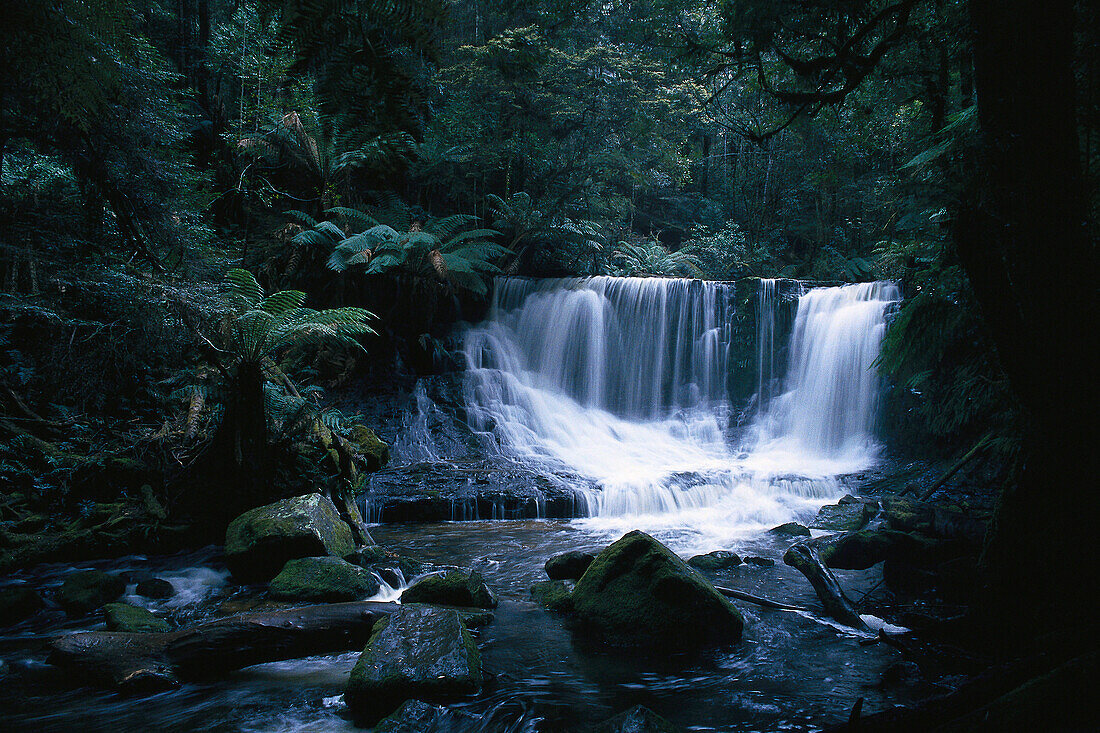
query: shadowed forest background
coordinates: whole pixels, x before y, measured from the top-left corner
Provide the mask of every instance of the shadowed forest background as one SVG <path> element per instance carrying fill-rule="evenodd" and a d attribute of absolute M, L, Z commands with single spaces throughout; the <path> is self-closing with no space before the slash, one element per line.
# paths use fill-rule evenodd
<path fill-rule="evenodd" d="M 455 370 L 451 327 L 484 316 L 496 276 L 672 276 L 729 281 L 756 277 L 846 283 L 892 280 L 903 289 L 877 366 L 888 386 L 884 413 L 892 456 L 926 460 L 997 505 L 964 627 L 1000 649 L 1012 633 L 1014 652 L 1043 656 L 1036 677 L 1083 653 L 1095 669 L 1095 637 L 1088 598 L 1095 590 L 1095 253 L 1100 163 L 1099 17 L 1093 3 L 972 0 L 656 1 L 636 2 L 425 0 L 13 0 L 0 11 L 6 41 L 0 53 L 0 543 L 5 572 L 44 562 L 170 551 L 221 541 L 228 521 L 250 507 L 321 488 L 355 527 L 364 477 L 386 461 L 386 447 L 370 429 L 396 384 Z"/>

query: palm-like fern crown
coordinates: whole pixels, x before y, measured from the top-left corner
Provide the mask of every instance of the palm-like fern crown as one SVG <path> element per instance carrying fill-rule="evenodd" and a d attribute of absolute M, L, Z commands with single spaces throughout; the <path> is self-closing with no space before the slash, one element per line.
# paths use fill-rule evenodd
<path fill-rule="evenodd" d="M 510 251 L 492 240 L 500 234 L 493 229 L 467 228 L 478 220 L 472 215 L 458 215 L 428 219 L 419 230 L 410 230 L 414 217 L 409 207 L 395 197 L 366 212 L 341 206 L 324 212 L 345 223 L 345 230 L 332 221 L 316 222 L 300 212 L 287 213 L 310 228 L 295 236 L 291 243 L 301 246 L 316 246 L 330 251 L 327 267 L 340 273 L 355 265 L 365 265 L 366 274 L 402 273 L 422 277 L 434 276 L 476 293 L 484 294 L 487 290 L 485 276 L 501 272 L 493 261 Z"/>
<path fill-rule="evenodd" d="M 227 321 L 226 334 L 229 347 L 244 362 L 259 363 L 266 357 L 294 347 L 338 343 L 352 348 L 363 349 L 356 337 L 376 333 L 367 323 L 376 316 L 361 308 L 345 307 L 318 311 L 303 306 L 306 296 L 302 291 L 281 291 L 265 296 L 263 289 L 249 271 L 234 268 L 226 274 L 226 288 L 227 300 L 236 313 Z"/>
<path fill-rule="evenodd" d="M 700 273 L 699 262 L 692 256 L 683 252 L 671 252 L 658 241 L 654 239 L 631 242 L 620 241 L 612 257 L 620 263 L 616 274 L 630 276 L 656 275 L 660 276 L 683 275 L 696 275 Z"/>

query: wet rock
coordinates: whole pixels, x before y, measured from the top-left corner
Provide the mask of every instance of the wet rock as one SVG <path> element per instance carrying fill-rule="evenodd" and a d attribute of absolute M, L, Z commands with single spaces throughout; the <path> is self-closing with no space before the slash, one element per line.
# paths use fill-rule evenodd
<path fill-rule="evenodd" d="M 26 585 L 19 585 L 0 589 L 0 626 L 8 626 L 18 623 L 35 614 L 46 605 L 36 590 Z"/>
<path fill-rule="evenodd" d="M 822 545 L 819 555 L 828 567 L 840 569 L 863 570 L 889 558 L 912 560 L 918 558 L 928 543 L 921 540 L 907 533 L 884 529 L 882 530 L 863 530 L 838 536 L 833 540 Z"/>
<path fill-rule="evenodd" d="M 730 602 L 665 546 L 645 533 L 636 530 L 631 532 L 601 552 L 576 585 L 572 597 L 575 613 L 580 629 L 600 636 L 609 643 L 625 646 L 647 645 L 667 649 L 687 649 L 735 642 L 740 639 L 744 621 L 740 613 Z"/>
<path fill-rule="evenodd" d="M 441 574 L 431 575 L 421 579 L 402 593 L 401 603 L 421 603 L 464 607 L 495 608 L 497 604 L 495 596 L 483 581 L 481 575 L 477 571 L 449 570 Z"/>
<path fill-rule="evenodd" d="M 388 559 L 386 553 L 381 546 L 375 545 L 371 545 L 358 549 L 344 558 L 344 559 L 353 564 L 362 567 L 368 567 L 380 562 L 384 562 Z"/>
<path fill-rule="evenodd" d="M 358 721 L 370 723 L 391 713 L 406 700 L 414 699 L 435 702 L 449 702 L 478 692 L 482 681 L 480 656 L 471 636 L 454 610 L 415 606 L 403 607 L 377 623 L 370 639 L 352 671 L 345 694 L 345 701 Z"/>
<path fill-rule="evenodd" d="M 741 564 L 742 560 L 737 554 L 731 551 L 719 550 L 702 555 L 698 555 L 691 558 L 687 561 L 688 565 L 701 570 L 714 571 L 731 568 Z"/>
<path fill-rule="evenodd" d="M 546 609 L 557 612 L 566 613 L 572 610 L 571 590 L 564 580 L 550 580 L 535 583 L 530 589 L 530 593 L 533 600 Z"/>
<path fill-rule="evenodd" d="M 170 632 L 170 625 L 163 619 L 159 618 L 146 609 L 123 603 L 108 603 L 103 608 L 103 613 L 108 631 L 147 633 L 154 632 Z"/>
<path fill-rule="evenodd" d="M 355 424 L 349 431 L 348 439 L 355 447 L 357 453 L 365 459 L 367 471 L 379 471 L 389 460 L 390 455 L 388 444 L 381 440 L 373 430 L 361 424 Z"/>
<path fill-rule="evenodd" d="M 593 733 L 679 733 L 679 729 L 662 717 L 642 705 L 638 705 L 606 721 L 594 729 Z"/>
<path fill-rule="evenodd" d="M 272 597 L 281 600 L 321 602 L 337 602 L 352 601 L 375 595 L 379 589 L 379 583 L 371 572 L 337 557 L 326 556 L 320 557 L 299 558 L 288 561 L 281 571 L 269 584 L 269 591 Z"/>
<path fill-rule="evenodd" d="M 576 551 L 571 551 L 550 557 L 543 566 L 548 577 L 552 580 L 578 580 L 595 558 L 591 553 Z"/>
<path fill-rule="evenodd" d="M 153 599 L 163 599 L 173 597 L 176 592 L 174 587 L 169 581 L 158 578 L 152 578 L 138 583 L 136 587 L 136 594 L 143 597 Z"/>
<path fill-rule="evenodd" d="M 58 592 L 57 600 L 69 616 L 84 615 L 120 597 L 125 590 L 126 582 L 119 576 L 96 570 L 73 573 L 65 580 Z"/>
<path fill-rule="evenodd" d="M 772 559 L 754 556 L 747 556 L 744 560 L 745 563 L 761 567 L 773 567 L 776 563 Z"/>
<path fill-rule="evenodd" d="M 849 503 L 823 506 L 809 527 L 813 528 L 837 532 L 854 531 L 861 529 L 877 511 L 873 505 L 855 502 L 857 503 Z"/>
<path fill-rule="evenodd" d="M 470 630 L 479 629 L 493 622 L 495 618 L 494 613 L 487 611 L 464 611 L 460 610 L 459 614 L 465 627 Z"/>
<path fill-rule="evenodd" d="M 428 731 L 446 731 L 450 733 L 473 733 L 484 728 L 476 717 L 467 713 L 425 703 L 419 700 L 409 700 L 391 715 L 379 722 L 373 733 L 424 733 Z"/>
<path fill-rule="evenodd" d="M 268 580 L 275 576 L 288 561 L 296 558 L 329 555 L 342 558 L 354 552 L 355 546 L 350 528 L 340 517 L 335 507 L 329 499 L 316 493 L 287 499 L 248 511 L 233 520 L 227 529 L 225 551 L 227 564 L 234 577 L 243 582 L 258 582 Z"/>
<path fill-rule="evenodd" d="M 876 686 L 881 689 L 893 688 L 902 685 L 911 684 L 920 680 L 920 670 L 918 665 L 910 661 L 902 661 L 891 664 L 885 669 L 884 669 Z"/>
<path fill-rule="evenodd" d="M 801 524 L 793 522 L 789 522 L 773 528 L 768 533 L 786 537 L 808 537 L 812 535 L 808 528 Z"/>
<path fill-rule="evenodd" d="M 926 534 L 932 534 L 932 506 L 926 503 L 917 502 L 902 498 L 883 499 L 883 516 L 890 529 L 905 532 L 920 532 Z"/>

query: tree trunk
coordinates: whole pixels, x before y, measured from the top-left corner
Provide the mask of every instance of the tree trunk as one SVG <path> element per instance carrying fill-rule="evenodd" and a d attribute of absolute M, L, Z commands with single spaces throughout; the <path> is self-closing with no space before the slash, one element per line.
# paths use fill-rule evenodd
<path fill-rule="evenodd" d="M 1072 72 L 1074 8 L 1070 0 L 1035 3 L 1028 0 L 971 0 L 976 90 L 983 137 L 979 177 L 960 213 L 956 237 L 958 254 L 967 271 L 1006 372 L 1028 418 L 1025 452 L 1018 484 L 1005 492 L 984 558 L 992 582 L 987 600 L 995 607 L 992 617 L 1010 622 L 1014 628 L 1030 628 L 1029 624 L 1071 621 L 1065 616 L 1088 615 L 1087 604 L 1058 603 L 1067 587 L 1088 598 L 1096 591 L 1096 543 L 1080 541 L 1092 535 L 1096 508 L 1093 432 L 1085 427 L 1095 422 L 1095 377 L 1089 332 L 1079 324 L 1094 310 L 1095 250 L 1088 240 L 1075 115 L 1074 81 Z"/>
<path fill-rule="evenodd" d="M 234 516 L 242 511 L 272 501 L 271 484 L 273 473 L 271 450 L 269 445 L 263 387 L 264 379 L 260 365 L 244 361 L 238 368 L 229 389 L 225 412 L 210 449 L 210 460 L 204 461 L 205 477 L 215 491 L 219 486 L 231 490 L 232 494 L 220 493 L 222 514 Z"/>

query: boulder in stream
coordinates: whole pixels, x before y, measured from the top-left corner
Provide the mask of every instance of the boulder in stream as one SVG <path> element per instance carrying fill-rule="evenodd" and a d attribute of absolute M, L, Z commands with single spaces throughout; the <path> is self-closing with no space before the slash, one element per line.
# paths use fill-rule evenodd
<path fill-rule="evenodd" d="M 552 580 L 578 580 L 595 558 L 591 553 L 576 551 L 570 551 L 550 557 L 543 566 L 548 577 Z"/>
<path fill-rule="evenodd" d="M 89 570 L 72 574 L 64 581 L 57 594 L 57 600 L 69 616 L 84 615 L 120 597 L 125 592 L 126 584 L 122 577 L 97 570 Z"/>
<path fill-rule="evenodd" d="M 812 528 L 837 532 L 854 531 L 861 529 L 874 515 L 877 510 L 873 504 L 854 502 L 823 506 L 811 524 Z"/>
<path fill-rule="evenodd" d="M 788 537 L 811 537 L 811 532 L 807 527 L 801 524 L 794 522 L 788 522 L 773 528 L 769 530 L 769 534 Z"/>
<path fill-rule="evenodd" d="M 564 580 L 550 580 L 535 583 L 530 590 L 531 597 L 540 605 L 549 610 L 562 613 L 566 613 L 572 610 L 571 590 Z"/>
<path fill-rule="evenodd" d="M 156 616 L 150 610 L 124 603 L 108 603 L 103 608 L 103 613 L 107 629 L 111 631 L 141 633 L 169 632 L 170 627 L 167 621 Z"/>
<path fill-rule="evenodd" d="M 328 555 L 342 558 L 353 553 L 355 546 L 350 527 L 342 520 L 336 508 L 329 499 L 319 494 L 314 493 L 287 499 L 250 510 L 233 520 L 227 528 L 225 551 L 227 564 L 234 577 L 243 582 L 260 582 L 273 578 L 290 559 Z"/>
<path fill-rule="evenodd" d="M 337 602 L 352 601 L 375 595 L 380 587 L 378 581 L 370 571 L 337 557 L 325 556 L 293 559 L 287 562 L 279 573 L 269 584 L 269 591 L 272 597 L 281 600 L 319 602 Z"/>
<path fill-rule="evenodd" d="M 162 599 L 169 598 L 175 595 L 176 591 L 171 582 L 160 578 L 151 578 L 137 583 L 135 591 L 137 595 L 147 598 L 154 599 Z"/>
<path fill-rule="evenodd" d="M 435 702 L 449 702 L 478 692 L 482 681 L 480 656 L 472 637 L 463 624 L 457 611 L 419 606 L 403 606 L 386 619 L 378 622 L 369 641 L 352 671 L 345 693 L 345 701 L 357 719 L 368 723 L 376 721 L 391 713 L 406 700 L 414 699 Z"/>
<path fill-rule="evenodd" d="M 374 733 L 422 733 L 429 731 L 445 730 L 451 733 L 473 732 L 480 729 L 479 721 L 474 716 L 442 707 L 431 705 L 419 700 L 409 700 L 391 715 L 382 720 L 374 728 Z"/>
<path fill-rule="evenodd" d="M 423 578 L 404 591 L 401 596 L 401 603 L 420 603 L 464 607 L 493 608 L 497 607 L 497 600 L 492 592 L 483 581 L 479 571 L 448 570 L 442 573 L 431 575 Z"/>
<path fill-rule="evenodd" d="M 679 729 L 662 717 L 642 705 L 637 706 L 617 715 L 598 726 L 592 733 L 679 733 Z"/>
<path fill-rule="evenodd" d="M 652 646 L 668 650 L 691 649 L 703 646 L 728 644 L 740 640 L 744 622 L 741 613 L 719 592 L 666 547 L 645 533 L 634 530 L 601 552 L 576 585 L 572 597 L 575 615 L 580 629 L 598 635 L 611 644 L 622 646 Z"/>
<path fill-rule="evenodd" d="M 694 556 L 687 561 L 690 566 L 700 570 L 714 571 L 727 569 L 742 564 L 742 560 L 735 552 L 723 550 L 718 550 L 702 555 L 698 555 Z"/>

